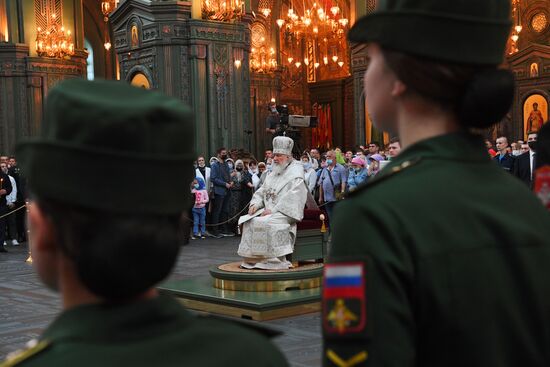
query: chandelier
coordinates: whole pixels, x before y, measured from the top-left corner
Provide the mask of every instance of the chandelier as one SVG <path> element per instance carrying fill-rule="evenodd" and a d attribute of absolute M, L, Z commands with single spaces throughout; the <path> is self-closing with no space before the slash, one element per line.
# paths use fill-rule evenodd
<path fill-rule="evenodd" d="M 258 5 L 258 9 L 261 14 L 266 18 L 270 17 L 272 5 L 272 0 L 259 0 Z"/>
<path fill-rule="evenodd" d="M 283 16 L 275 21 L 280 31 L 283 59 L 289 69 L 299 69 L 304 65 L 307 69 L 307 82 L 316 82 L 316 76 L 321 69 L 327 69 L 323 72 L 326 78 L 342 76 L 348 74 L 347 55 L 347 44 L 345 37 L 349 21 L 345 14 L 348 10 L 337 1 L 329 0 L 320 5 L 315 2 L 307 6 L 305 2 L 300 10 L 291 3 L 285 13 L 283 8 Z"/>
<path fill-rule="evenodd" d="M 272 73 L 277 70 L 277 61 L 275 57 L 275 52 L 274 48 L 270 48 L 268 52 L 267 48 L 264 45 L 259 48 L 251 47 L 250 66 L 250 71 L 257 73 Z"/>
<path fill-rule="evenodd" d="M 55 12 L 48 21 L 46 29 L 39 27 L 37 29 L 37 35 L 35 43 L 37 55 L 43 57 L 49 57 L 62 58 L 74 55 L 74 43 L 72 42 L 70 30 L 65 30 L 64 26 L 58 25 Z"/>
<path fill-rule="evenodd" d="M 228 22 L 235 21 L 239 21 L 245 14 L 245 4 L 244 0 L 202 0 L 202 4 L 201 8 L 202 14 L 202 18 L 204 19 Z"/>
<path fill-rule="evenodd" d="M 519 36 L 522 30 L 521 20 L 520 5 L 521 7 L 520 0 L 512 0 L 512 15 L 514 26 L 511 33 L 510 40 L 510 44 L 508 48 L 508 53 L 513 54 L 519 51 L 518 44 Z"/>

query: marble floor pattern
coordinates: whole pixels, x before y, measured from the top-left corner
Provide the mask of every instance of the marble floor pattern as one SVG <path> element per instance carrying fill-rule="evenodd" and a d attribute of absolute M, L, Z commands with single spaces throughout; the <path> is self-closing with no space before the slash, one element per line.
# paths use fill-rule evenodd
<path fill-rule="evenodd" d="M 20 348 L 30 339 L 38 337 L 43 329 L 51 322 L 60 309 L 60 302 L 57 294 L 46 289 L 34 273 L 31 266 L 25 262 L 27 255 L 26 245 L 15 247 L 7 246 L 8 253 L 0 253 L 0 361 L 7 353 Z M 293 367 L 320 366 L 321 343 L 320 332 L 320 318 L 319 313 L 305 315 L 270 321 L 262 323 L 285 333 L 274 340 L 284 353 Z M 236 254 L 239 238 L 210 239 L 212 238 L 193 240 L 187 245 L 183 247 L 170 280 L 184 279 L 190 277 L 208 274 L 208 269 L 215 265 L 238 260 Z"/>

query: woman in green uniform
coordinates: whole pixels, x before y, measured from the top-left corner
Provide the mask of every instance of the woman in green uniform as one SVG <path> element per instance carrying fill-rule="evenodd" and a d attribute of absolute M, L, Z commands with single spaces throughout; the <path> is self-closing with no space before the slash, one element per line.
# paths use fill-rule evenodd
<path fill-rule="evenodd" d="M 421 0 L 380 1 L 375 13 L 358 20 L 349 33 L 350 41 L 368 44 L 370 60 L 364 83 L 369 112 L 378 128 L 399 136 L 404 150 L 376 177 L 335 207 L 332 244 L 325 270 L 323 294 L 323 360 L 325 366 L 500 366 L 550 366 L 550 215 L 522 183 L 492 163 L 480 136 L 470 132 L 474 128 L 486 128 L 501 119 L 510 108 L 514 90 L 513 78 L 509 71 L 500 69 L 511 24 L 509 0 L 422 1 Z"/>

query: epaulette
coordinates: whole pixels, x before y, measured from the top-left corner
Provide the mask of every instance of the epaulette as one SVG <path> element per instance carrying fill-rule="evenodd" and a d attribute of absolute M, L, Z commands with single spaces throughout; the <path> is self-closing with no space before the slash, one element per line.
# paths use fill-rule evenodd
<path fill-rule="evenodd" d="M 371 180 L 367 180 L 367 182 L 363 184 L 359 185 L 357 189 L 347 194 L 346 198 L 355 196 L 357 194 L 376 185 L 385 180 L 419 163 L 422 159 L 421 157 L 417 157 L 410 160 L 407 160 L 400 164 L 387 170 L 382 171 L 381 173 L 377 175 Z"/>
<path fill-rule="evenodd" d="M 51 342 L 46 340 L 39 341 L 31 340 L 27 345 L 26 349 L 16 351 L 9 354 L 4 362 L 0 362 L 0 367 L 9 367 L 16 366 L 39 353 L 44 351 L 51 346 Z"/>
<path fill-rule="evenodd" d="M 268 338 L 273 338 L 279 336 L 283 334 L 281 331 L 267 327 L 251 321 L 220 316 L 219 315 L 215 315 L 209 314 L 211 315 L 198 315 L 197 317 L 205 319 L 211 319 L 220 320 L 234 324 L 254 331 Z"/>

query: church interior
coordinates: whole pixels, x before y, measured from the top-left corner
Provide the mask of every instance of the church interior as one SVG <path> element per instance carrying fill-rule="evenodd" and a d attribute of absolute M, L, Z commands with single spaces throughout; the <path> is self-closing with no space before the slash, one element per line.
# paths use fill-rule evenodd
<path fill-rule="evenodd" d="M 317 127 L 292 128 L 289 134 L 298 139 L 301 147 L 350 148 L 374 140 L 388 142 L 391 137 L 373 127 L 364 97 L 363 76 L 369 61 L 365 45 L 351 44 L 345 36 L 355 20 L 375 9 L 376 0 L 131 0 L 0 0 L 0 151 L 11 155 L 18 139 L 37 134 L 40 127 L 43 104 L 49 89 L 61 80 L 74 77 L 117 79 L 145 88 L 155 89 L 180 99 L 194 109 L 196 151 L 202 154 L 211 154 L 219 146 L 238 147 L 257 155 L 270 146 L 271 136 L 265 130 L 269 103 L 288 105 L 290 114 L 318 116 Z M 527 131 L 537 129 L 548 119 L 550 96 L 550 0 L 511 0 L 513 24 L 508 43 L 505 67 L 512 70 L 516 78 L 516 91 L 512 108 L 505 118 L 484 134 L 491 139 L 504 134 L 513 140 L 524 138 Z"/>

